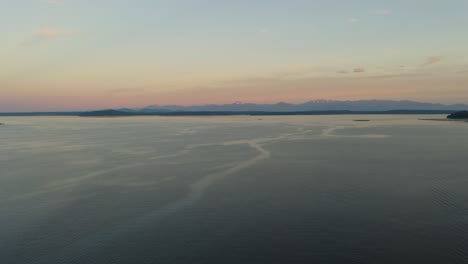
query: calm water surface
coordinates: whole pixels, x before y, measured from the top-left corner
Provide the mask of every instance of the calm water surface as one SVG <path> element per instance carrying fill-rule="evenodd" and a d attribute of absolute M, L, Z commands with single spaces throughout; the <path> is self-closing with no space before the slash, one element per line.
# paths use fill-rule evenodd
<path fill-rule="evenodd" d="M 468 263 L 468 123 L 424 121 L 417 120 L 421 116 L 306 116 L 256 117 L 241 116 L 237 117 L 151 117 L 117 118 L 39 117 L 3 117 L 0 121 L 7 124 L 0 127 L 0 263 L 85 263 L 89 264 L 148 263 L 427 263 Z M 371 122 L 353 122 L 352 119 L 371 119 Z"/>

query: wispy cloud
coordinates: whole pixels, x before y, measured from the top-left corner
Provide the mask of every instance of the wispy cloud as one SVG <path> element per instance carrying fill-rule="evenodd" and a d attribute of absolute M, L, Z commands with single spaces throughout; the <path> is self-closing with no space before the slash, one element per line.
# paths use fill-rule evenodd
<path fill-rule="evenodd" d="M 375 14 L 382 15 L 390 15 L 392 12 L 392 10 L 388 9 L 377 9 L 370 11 Z"/>
<path fill-rule="evenodd" d="M 34 36 L 41 39 L 51 39 L 60 37 L 70 34 L 65 31 L 57 28 L 41 28 L 35 32 Z"/>
<path fill-rule="evenodd" d="M 44 27 L 46 28 L 41 28 L 35 31 L 21 43 L 21 45 L 25 45 L 32 44 L 43 41 L 57 39 L 72 35 L 73 33 L 69 31 L 61 30 L 63 29 L 48 27 Z"/>
<path fill-rule="evenodd" d="M 424 67 L 439 63 L 440 62 L 442 61 L 442 57 L 436 56 L 431 56 L 425 59 L 427 60 L 420 66 Z"/>
<path fill-rule="evenodd" d="M 51 5 L 59 5 L 64 3 L 64 0 L 39 0 L 43 3 Z"/>
<path fill-rule="evenodd" d="M 421 73 L 415 72 L 417 73 L 408 73 L 390 74 L 386 74 L 371 76 L 366 77 L 366 78 L 371 79 L 404 79 L 422 77 L 427 77 L 432 75 L 428 73 Z"/>
<path fill-rule="evenodd" d="M 347 20 L 348 22 L 349 23 L 353 23 L 351 24 L 358 23 L 359 22 L 359 18 L 353 17 L 352 17 Z"/>

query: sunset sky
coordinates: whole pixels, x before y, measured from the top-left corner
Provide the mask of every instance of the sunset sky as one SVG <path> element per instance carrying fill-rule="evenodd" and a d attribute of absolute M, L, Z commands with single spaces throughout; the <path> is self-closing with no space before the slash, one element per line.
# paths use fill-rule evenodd
<path fill-rule="evenodd" d="M 316 99 L 355 100 L 360 99 L 402 99 L 446 103 L 468 103 L 468 1 L 460 0 L 255 0 L 0 0 L 0 111 L 25 111 L 80 110 L 119 107 L 135 107 L 157 104 L 192 104 L 246 102 L 260 103 L 275 102 L 303 102 Z"/>

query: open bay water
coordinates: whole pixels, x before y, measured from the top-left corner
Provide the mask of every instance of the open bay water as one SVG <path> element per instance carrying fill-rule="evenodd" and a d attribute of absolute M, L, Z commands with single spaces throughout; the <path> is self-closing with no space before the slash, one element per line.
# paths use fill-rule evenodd
<path fill-rule="evenodd" d="M 0 263 L 25 263 L 272 263 L 468 263 L 468 123 L 423 121 L 412 115 L 392 116 L 376 115 L 372 116 L 163 117 L 97 118 L 59 117 L 3 117 L 0 121 L 7 125 L 0 126 Z M 352 122 L 364 118 L 371 122 Z"/>

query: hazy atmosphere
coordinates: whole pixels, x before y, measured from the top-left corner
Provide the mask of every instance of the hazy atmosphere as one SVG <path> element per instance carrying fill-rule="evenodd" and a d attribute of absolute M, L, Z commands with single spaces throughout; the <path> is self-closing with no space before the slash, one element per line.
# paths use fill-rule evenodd
<path fill-rule="evenodd" d="M 0 264 L 464 264 L 468 263 L 468 139 L 468 0 L 80 0 L 0 0 Z"/>
<path fill-rule="evenodd" d="M 0 111 L 25 111 L 80 110 L 121 107 L 140 107 L 153 104 L 177 104 L 184 105 L 237 102 L 268 103 L 283 101 L 297 103 L 315 99 L 353 100 L 360 99 L 406 99 L 442 103 L 462 103 L 468 101 L 468 95 L 464 90 L 468 84 L 468 36 L 466 26 L 468 22 L 468 2 L 464 0 L 328 1 L 297 0 L 293 1 L 266 0 L 246 1 L 173 0 L 169 1 L 89 0 L 0 0 L 0 30 L 2 35 L 0 45 Z"/>

